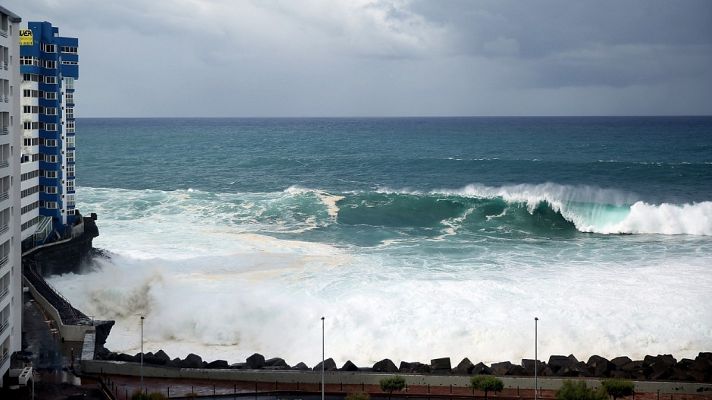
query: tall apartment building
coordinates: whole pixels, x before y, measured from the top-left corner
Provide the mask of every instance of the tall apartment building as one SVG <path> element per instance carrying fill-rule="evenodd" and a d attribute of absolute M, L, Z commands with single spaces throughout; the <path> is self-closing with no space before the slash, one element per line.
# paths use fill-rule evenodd
<path fill-rule="evenodd" d="M 27 32 L 32 40 L 26 39 L 20 47 L 23 141 L 21 160 L 22 194 L 22 237 L 28 247 L 67 236 L 77 219 L 75 213 L 75 129 L 74 106 L 74 83 L 78 77 L 78 38 L 59 37 L 59 29 L 48 22 L 29 22 Z"/>
<path fill-rule="evenodd" d="M 20 18 L 0 5 L 0 379 L 10 368 L 10 357 L 13 352 L 21 350 L 21 321 L 22 301 L 20 203 L 20 152 L 21 144 L 20 97 L 18 91 L 20 86 L 19 59 L 19 44 Z"/>

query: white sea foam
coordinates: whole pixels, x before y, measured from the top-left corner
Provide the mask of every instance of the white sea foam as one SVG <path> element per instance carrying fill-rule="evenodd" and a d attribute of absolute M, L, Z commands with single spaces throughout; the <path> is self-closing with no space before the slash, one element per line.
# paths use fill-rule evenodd
<path fill-rule="evenodd" d="M 110 261 L 103 261 L 97 271 L 83 276 L 68 275 L 52 278 L 51 283 L 87 314 L 118 321 L 106 345 L 115 351 L 137 352 L 140 344 L 137 313 L 146 313 L 146 351 L 165 350 L 173 357 L 194 353 L 238 363 L 254 352 L 286 358 L 292 364 L 302 360 L 313 366 L 320 358 L 321 335 L 320 316 L 326 315 L 326 353 L 340 364 L 350 359 L 365 367 L 382 358 L 426 362 L 435 357 L 450 356 L 456 362 L 463 357 L 488 362 L 532 357 L 533 316 L 539 316 L 540 357 L 573 353 L 582 359 L 594 353 L 606 356 L 670 353 L 687 358 L 712 347 L 712 307 L 707 300 L 712 282 L 712 246 L 703 238 L 672 237 L 651 243 L 633 236 L 617 238 L 622 243 L 614 248 L 610 240 L 589 240 L 582 243 L 552 243 L 539 240 L 513 242 L 497 247 L 490 242 L 470 242 L 473 258 L 445 257 L 393 241 L 390 246 L 371 248 L 343 248 L 294 240 L 281 240 L 249 231 L 255 226 L 219 223 L 241 207 L 219 211 L 228 196 L 193 193 L 180 201 L 181 193 L 80 188 L 81 209 L 99 211 L 101 235 L 94 245 L 117 253 Z M 137 217 L 120 206 L 135 210 L 136 203 L 147 208 Z M 253 208 L 263 208 L 263 201 L 254 200 Z"/>
<path fill-rule="evenodd" d="M 500 198 L 511 203 L 515 202 L 524 203 L 532 214 L 538 205 L 545 202 L 576 226 L 579 231 L 599 233 L 668 234 L 712 235 L 712 202 L 708 201 L 699 203 L 678 205 L 665 203 L 654 205 L 636 200 L 635 195 L 615 190 L 602 189 L 588 186 L 567 186 L 549 183 L 536 185 L 528 184 L 494 187 L 479 185 L 469 185 L 462 189 L 454 190 L 438 190 L 433 193 L 455 194 L 481 198 Z"/>

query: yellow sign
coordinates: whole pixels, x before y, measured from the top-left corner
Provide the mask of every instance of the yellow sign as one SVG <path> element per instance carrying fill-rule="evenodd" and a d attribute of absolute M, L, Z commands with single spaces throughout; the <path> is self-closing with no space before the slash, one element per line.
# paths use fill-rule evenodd
<path fill-rule="evenodd" d="M 23 46 L 32 46 L 33 44 L 33 33 L 31 29 L 21 29 L 19 32 L 20 41 L 20 45 Z"/>

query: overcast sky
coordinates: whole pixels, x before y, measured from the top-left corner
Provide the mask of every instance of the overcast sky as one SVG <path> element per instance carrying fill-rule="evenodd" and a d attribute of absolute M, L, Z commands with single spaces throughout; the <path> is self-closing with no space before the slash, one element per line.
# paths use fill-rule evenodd
<path fill-rule="evenodd" d="M 48 20 L 60 28 L 61 35 L 80 37 L 80 74 L 77 113 L 80 117 L 179 116 L 345 116 L 520 115 L 712 115 L 712 0 L 512 1 L 436 0 L 252 0 L 2 0 L 3 5 L 27 21 Z"/>

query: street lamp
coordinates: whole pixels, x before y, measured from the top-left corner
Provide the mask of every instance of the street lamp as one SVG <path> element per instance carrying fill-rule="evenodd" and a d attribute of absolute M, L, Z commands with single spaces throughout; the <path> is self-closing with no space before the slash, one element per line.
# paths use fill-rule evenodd
<path fill-rule="evenodd" d="M 141 343 L 140 364 L 140 388 L 141 393 L 143 391 L 144 383 L 143 365 L 144 357 L 144 347 L 143 349 L 144 342 L 143 338 L 144 318 L 146 318 L 142 315 L 140 316 L 141 334 Z"/>
<path fill-rule="evenodd" d="M 535 400 L 539 399 L 538 398 L 538 373 L 537 369 L 538 365 L 538 342 L 537 338 L 538 332 L 538 317 L 534 317 L 535 325 L 535 353 L 534 376 L 534 382 Z"/>
<path fill-rule="evenodd" d="M 321 317 L 322 325 L 322 364 L 321 379 L 322 383 L 321 388 L 321 400 L 325 400 L 325 377 L 324 379 L 325 373 L 325 359 L 324 361 L 325 355 L 325 347 L 324 343 L 325 343 L 324 337 L 325 333 L 324 325 L 325 317 L 323 316 Z"/>

